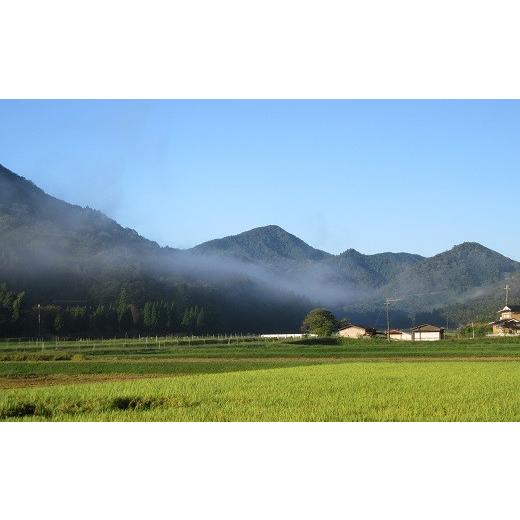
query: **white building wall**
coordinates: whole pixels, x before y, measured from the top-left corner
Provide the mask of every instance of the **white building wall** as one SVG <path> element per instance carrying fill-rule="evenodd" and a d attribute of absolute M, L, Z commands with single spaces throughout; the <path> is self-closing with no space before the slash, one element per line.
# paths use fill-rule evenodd
<path fill-rule="evenodd" d="M 439 341 L 441 338 L 441 333 L 439 332 L 415 332 L 414 335 L 414 340 L 417 341 Z"/>
<path fill-rule="evenodd" d="M 412 335 L 409 333 L 403 333 L 401 334 L 390 334 L 390 338 L 391 340 L 406 341 L 411 341 L 412 339 Z"/>
<path fill-rule="evenodd" d="M 355 338 L 359 338 L 365 335 L 366 331 L 364 328 L 357 327 L 353 326 L 343 330 L 340 330 L 338 333 L 339 336 L 346 337 Z"/>

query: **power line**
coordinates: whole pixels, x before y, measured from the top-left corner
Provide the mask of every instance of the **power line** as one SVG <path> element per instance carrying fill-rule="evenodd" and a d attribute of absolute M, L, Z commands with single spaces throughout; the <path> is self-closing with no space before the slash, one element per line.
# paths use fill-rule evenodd
<path fill-rule="evenodd" d="M 396 300 L 397 301 L 405 300 L 412 297 L 417 296 L 426 296 L 444 293 L 449 292 L 449 289 L 435 291 L 419 293 L 405 294 Z M 355 301 L 344 305 L 365 305 L 374 304 L 379 301 L 374 296 L 374 300 L 368 300 L 370 301 L 362 300 Z"/>
<path fill-rule="evenodd" d="M 385 303 L 386 309 L 387 329 L 387 340 L 390 341 L 390 328 L 389 311 L 389 307 L 391 303 L 396 302 L 402 300 L 400 299 L 394 299 L 386 298 Z"/>
<path fill-rule="evenodd" d="M 38 311 L 38 337 L 40 340 L 41 336 L 41 304 L 39 304 L 37 305 Z"/>

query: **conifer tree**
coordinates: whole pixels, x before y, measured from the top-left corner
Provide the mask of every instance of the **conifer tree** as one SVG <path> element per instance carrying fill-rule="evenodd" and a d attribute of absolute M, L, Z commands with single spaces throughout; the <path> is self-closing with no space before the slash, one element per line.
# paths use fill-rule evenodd
<path fill-rule="evenodd" d="M 148 301 L 147 301 L 144 306 L 143 313 L 143 323 L 146 330 L 151 330 L 152 326 L 152 303 Z"/>
<path fill-rule="evenodd" d="M 57 334 L 61 333 L 64 328 L 65 324 L 65 321 L 62 313 L 58 312 L 54 320 L 54 330 Z"/>
<path fill-rule="evenodd" d="M 129 302 L 127 291 L 125 287 L 124 286 L 121 290 L 118 301 L 117 305 L 117 309 L 118 319 L 121 323 L 121 320 L 123 316 L 128 308 Z"/>
<path fill-rule="evenodd" d="M 204 308 L 201 308 L 199 312 L 198 312 L 196 324 L 197 330 L 199 332 L 203 332 L 203 331 L 205 324 L 205 315 Z"/>

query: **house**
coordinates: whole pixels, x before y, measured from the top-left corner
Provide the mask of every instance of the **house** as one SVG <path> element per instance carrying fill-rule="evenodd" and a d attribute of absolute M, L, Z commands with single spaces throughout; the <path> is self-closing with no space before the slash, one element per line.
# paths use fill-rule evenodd
<path fill-rule="evenodd" d="M 412 339 L 412 334 L 410 333 L 395 329 L 391 329 L 388 334 L 390 340 L 403 341 L 411 341 Z"/>
<path fill-rule="evenodd" d="M 520 305 L 506 305 L 502 310 L 498 311 L 500 315 L 499 319 L 491 323 L 493 330 L 493 336 L 514 335 L 520 334 Z"/>
<path fill-rule="evenodd" d="M 502 320 L 515 319 L 520 321 L 520 305 L 506 305 L 502 310 L 498 311 L 498 314 L 500 314 L 500 320 Z"/>
<path fill-rule="evenodd" d="M 505 320 L 498 320 L 491 323 L 493 330 L 492 336 L 516 335 L 520 333 L 520 321 L 515 319 L 507 319 Z"/>
<path fill-rule="evenodd" d="M 339 330 L 337 334 L 342 337 L 353 338 L 372 337 L 376 335 L 376 331 L 375 329 L 358 325 L 351 324 Z"/>
<path fill-rule="evenodd" d="M 428 324 L 424 324 L 414 327 L 412 330 L 412 341 L 438 341 L 444 339 L 444 328 Z"/>

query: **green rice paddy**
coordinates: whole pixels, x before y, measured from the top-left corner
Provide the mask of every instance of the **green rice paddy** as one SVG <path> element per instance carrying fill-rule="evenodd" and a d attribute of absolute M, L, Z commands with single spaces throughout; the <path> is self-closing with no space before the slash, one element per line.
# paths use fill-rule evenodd
<path fill-rule="evenodd" d="M 107 342 L 103 346 L 79 345 L 75 342 L 42 348 L 31 344 L 0 343 L 0 420 L 9 421 L 380 421 L 520 421 L 520 342 L 513 339 L 481 339 L 477 340 L 452 340 L 428 344 L 392 343 L 376 340 L 265 343 L 260 341 L 191 345 L 173 344 L 143 348 L 142 342 L 120 344 Z"/>

